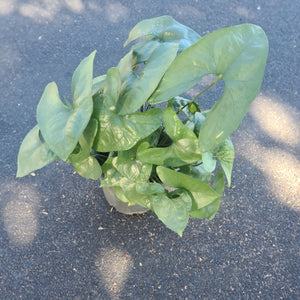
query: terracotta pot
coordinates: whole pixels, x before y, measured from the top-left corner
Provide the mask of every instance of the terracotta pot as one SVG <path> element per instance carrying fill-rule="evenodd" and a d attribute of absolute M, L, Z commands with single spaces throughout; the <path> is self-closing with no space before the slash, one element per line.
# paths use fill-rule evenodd
<path fill-rule="evenodd" d="M 148 209 L 139 205 L 135 205 L 129 206 L 128 203 L 122 201 L 116 196 L 112 187 L 103 187 L 103 191 L 106 199 L 109 204 L 115 208 L 118 212 L 129 215 L 136 214 L 140 214 L 144 213 L 148 211 Z"/>

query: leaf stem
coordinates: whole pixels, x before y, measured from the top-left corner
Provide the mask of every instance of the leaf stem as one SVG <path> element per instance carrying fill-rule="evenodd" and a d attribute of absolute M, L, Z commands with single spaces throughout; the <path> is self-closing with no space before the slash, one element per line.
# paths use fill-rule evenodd
<path fill-rule="evenodd" d="M 180 114 L 183 110 L 186 107 L 191 103 L 193 102 L 200 96 L 210 88 L 217 83 L 218 80 L 222 78 L 222 74 L 219 74 L 215 79 L 209 86 L 199 93 L 187 103 L 179 109 L 177 113 L 175 114 Z"/>

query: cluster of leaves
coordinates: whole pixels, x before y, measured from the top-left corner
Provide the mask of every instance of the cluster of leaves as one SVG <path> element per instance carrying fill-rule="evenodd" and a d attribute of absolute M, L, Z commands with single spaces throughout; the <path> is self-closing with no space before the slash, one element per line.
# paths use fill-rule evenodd
<path fill-rule="evenodd" d="M 167 227 L 181 235 L 188 222 L 189 217 L 213 219 L 219 207 L 224 188 L 224 174 L 230 187 L 234 153 L 234 149 L 229 136 L 236 129 L 246 113 L 249 106 L 259 91 L 263 76 L 268 50 L 267 38 L 260 27 L 248 24 L 221 29 L 201 38 L 197 33 L 167 16 L 142 21 L 133 28 L 125 45 L 138 40 L 117 66 L 108 70 L 107 74 L 93 78 L 93 63 L 95 51 L 83 60 L 74 72 L 72 80 L 72 105 L 65 99 L 65 104 L 61 101 L 56 84 L 53 82 L 47 85 L 37 107 L 37 124 L 26 136 L 20 148 L 18 159 L 18 177 L 22 177 L 35 170 L 43 167 L 57 159 L 73 164 L 74 170 L 84 177 L 96 180 L 101 179 L 101 186 L 112 186 L 119 199 L 131 205 L 138 204 L 152 210 Z M 208 74 L 216 74 L 216 79 L 213 84 L 220 79 L 224 80 L 225 88 L 224 93 L 209 111 L 201 112 L 194 99 L 189 100 L 179 96 L 198 83 L 201 78 Z M 162 110 L 159 105 L 162 101 L 167 103 L 166 109 Z M 215 172 L 218 160 L 221 169 Z"/>

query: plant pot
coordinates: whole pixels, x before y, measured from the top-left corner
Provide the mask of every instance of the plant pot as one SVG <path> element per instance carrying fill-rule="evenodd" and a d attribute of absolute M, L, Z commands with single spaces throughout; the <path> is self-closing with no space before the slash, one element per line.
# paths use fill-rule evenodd
<path fill-rule="evenodd" d="M 121 201 L 116 195 L 112 187 L 103 187 L 103 191 L 106 199 L 109 204 L 115 208 L 118 212 L 129 215 L 136 214 L 141 214 L 146 212 L 150 209 L 148 209 L 139 205 L 133 205 L 129 206 L 128 203 Z"/>

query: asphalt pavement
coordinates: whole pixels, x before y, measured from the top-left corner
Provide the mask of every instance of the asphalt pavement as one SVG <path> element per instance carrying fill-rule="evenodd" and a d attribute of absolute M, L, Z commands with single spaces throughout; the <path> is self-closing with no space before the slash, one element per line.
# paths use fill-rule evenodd
<path fill-rule="evenodd" d="M 0 246 L 0 299 L 222 299 L 300 299 L 299 240 L 300 190 L 299 183 L 300 173 L 300 35 L 300 2 L 293 0 L 204 1 L 178 0 L 158 1 L 36 0 L 0 0 Z M 217 216 L 211 221 L 191 219 L 181 238 L 166 228 L 151 212 L 138 216 L 125 216 L 109 208 L 97 181 L 86 180 L 74 173 L 71 166 L 58 161 L 22 179 L 15 178 L 19 146 L 27 132 L 36 124 L 35 115 L 36 106 L 46 85 L 53 80 L 57 83 L 61 96 L 69 97 L 72 73 L 82 58 L 97 50 L 94 67 L 94 76 L 106 73 L 107 69 L 115 65 L 129 49 L 123 49 L 123 44 L 131 28 L 140 20 L 167 14 L 173 16 L 176 20 L 192 28 L 202 36 L 217 29 L 243 23 L 252 23 L 262 26 L 269 39 L 270 49 L 264 80 L 261 91 L 238 130 L 232 136 L 236 154 L 231 188 L 227 189 Z M 215 101 L 211 93 L 204 98 L 204 104 Z M 223 91 L 220 85 L 210 92 Z M 198 91 L 190 90 L 191 96 Z"/>

